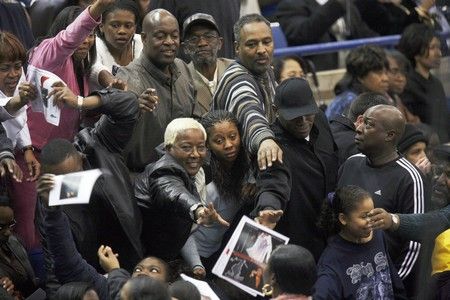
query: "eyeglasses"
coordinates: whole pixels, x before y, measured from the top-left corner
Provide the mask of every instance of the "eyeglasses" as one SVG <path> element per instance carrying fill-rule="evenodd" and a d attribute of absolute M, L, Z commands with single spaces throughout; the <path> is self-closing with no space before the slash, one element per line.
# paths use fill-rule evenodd
<path fill-rule="evenodd" d="M 388 73 L 389 73 L 394 76 L 405 76 L 406 72 L 407 71 L 403 69 L 399 69 L 393 68 L 392 69 L 388 69 Z"/>
<path fill-rule="evenodd" d="M 6 224 L 0 224 L 0 231 L 3 230 L 7 229 L 7 228 L 11 229 L 15 227 L 16 223 L 17 223 L 15 219 L 13 219 L 10 223 Z"/>
<path fill-rule="evenodd" d="M 188 39 L 185 40 L 185 42 L 191 45 L 196 45 L 202 38 L 209 43 L 213 41 L 218 38 L 218 35 L 213 33 L 203 33 L 205 34 L 195 35 L 193 36 Z"/>
<path fill-rule="evenodd" d="M 199 153 L 201 154 L 206 153 L 207 149 L 208 148 L 204 145 L 197 146 L 187 145 L 178 146 L 174 145 L 173 147 L 180 149 L 183 152 L 187 154 L 192 154 L 194 151 L 195 150 Z"/>

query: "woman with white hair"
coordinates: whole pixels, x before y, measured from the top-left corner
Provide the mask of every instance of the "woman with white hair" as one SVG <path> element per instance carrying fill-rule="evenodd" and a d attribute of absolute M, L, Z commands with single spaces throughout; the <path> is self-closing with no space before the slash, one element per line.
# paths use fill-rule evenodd
<path fill-rule="evenodd" d="M 153 255 L 170 261 L 176 258 L 189 236 L 193 223 L 202 224 L 209 224 L 217 222 L 226 226 L 229 225 L 217 213 L 211 203 L 207 206 L 202 204 L 195 182 L 195 177 L 201 168 L 207 152 L 206 143 L 206 131 L 200 123 L 191 118 L 178 118 L 169 123 L 164 134 L 164 145 L 166 152 L 159 160 L 147 166 L 143 173 L 139 174 L 135 182 L 135 197 L 141 210 L 143 218 L 142 239 L 145 250 L 145 255 Z"/>

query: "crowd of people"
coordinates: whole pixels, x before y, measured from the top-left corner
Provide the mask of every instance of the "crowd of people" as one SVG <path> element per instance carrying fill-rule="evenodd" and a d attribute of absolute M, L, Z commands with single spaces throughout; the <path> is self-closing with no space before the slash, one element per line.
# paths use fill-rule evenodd
<path fill-rule="evenodd" d="M 319 105 L 310 84 L 317 85 L 315 70 L 337 67 L 335 55 L 304 58 L 295 55 L 273 59 L 274 43 L 270 24 L 262 14 L 239 14 L 242 1 L 158 1 L 106 0 L 80 1 L 66 5 L 41 2 L 34 9 L 48 9 L 51 22 L 22 7 L 15 1 L 1 1 L 0 29 L 0 299 L 8 299 L 162 299 L 201 299 L 200 291 L 180 277 L 181 272 L 207 282 L 221 299 L 254 299 L 211 272 L 241 217 L 245 216 L 289 238 L 289 244 L 276 247 L 255 276 L 265 296 L 278 300 L 301 299 L 449 299 L 450 295 L 450 183 L 449 102 L 442 83 L 432 72 L 439 66 L 446 43 L 435 30 L 440 28 L 430 12 L 435 1 L 344 1 L 280 0 L 277 16 L 291 44 L 334 41 L 340 17 L 344 23 L 341 34 L 354 38 L 396 33 L 402 34 L 395 51 L 368 44 L 351 50 L 345 58 L 346 72 L 335 88 L 335 97 L 327 106 Z M 103 170 L 91 192 L 88 204 L 50 206 L 49 196 L 56 183 L 55 176 L 95 169 Z M 32 104 L 50 96 L 61 111 L 59 125 L 51 124 Z M 29 76 L 30 67 L 56 74 L 62 81 L 54 83 L 48 95 Z M 392 22 L 382 27 L 371 12 Z"/>

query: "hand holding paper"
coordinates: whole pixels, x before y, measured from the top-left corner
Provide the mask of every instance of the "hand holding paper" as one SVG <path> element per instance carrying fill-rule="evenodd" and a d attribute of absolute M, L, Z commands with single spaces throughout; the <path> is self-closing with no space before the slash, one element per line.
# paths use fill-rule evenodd
<path fill-rule="evenodd" d="M 59 107 L 53 104 L 54 99 L 51 94 L 55 83 L 59 82 L 59 85 L 65 86 L 64 82 L 56 75 L 50 72 L 35 67 L 29 64 L 27 71 L 27 79 L 36 87 L 37 95 L 32 99 L 31 106 L 33 111 L 43 113 L 47 122 L 56 126 L 59 126 L 60 117 L 61 111 Z M 29 90 L 24 90 L 22 95 L 28 94 Z"/>
<path fill-rule="evenodd" d="M 98 178 L 102 173 L 99 169 L 87 170 L 89 171 L 76 172 L 63 175 L 54 176 L 54 188 L 50 192 L 48 198 L 48 206 L 55 206 L 73 204 L 88 204 L 89 202 L 91 193 L 95 183 Z"/>
<path fill-rule="evenodd" d="M 38 195 L 40 198 L 44 206 L 48 207 L 49 198 L 49 194 L 51 190 L 52 190 L 55 184 L 55 175 L 46 173 L 47 174 L 42 174 L 39 178 L 37 182 L 37 189 Z"/>
<path fill-rule="evenodd" d="M 23 82 L 19 84 L 18 89 L 21 102 L 24 105 L 33 100 L 38 96 L 38 93 L 36 88 L 34 84 L 30 82 Z"/>
<path fill-rule="evenodd" d="M 73 108 L 77 108 L 77 99 L 78 101 L 77 95 L 74 94 L 71 90 L 71 89 L 66 86 L 61 82 L 57 82 L 52 85 L 52 90 L 48 95 L 49 97 L 53 96 L 54 97 L 53 102 L 53 106 L 59 105 L 57 106 L 62 107 L 63 104 L 67 104 L 68 106 Z"/>

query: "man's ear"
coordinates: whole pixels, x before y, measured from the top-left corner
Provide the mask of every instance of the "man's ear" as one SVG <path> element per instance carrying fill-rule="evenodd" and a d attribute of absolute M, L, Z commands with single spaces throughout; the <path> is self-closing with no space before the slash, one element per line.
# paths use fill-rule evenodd
<path fill-rule="evenodd" d="M 363 115 L 359 115 L 354 123 L 356 129 L 360 124 L 362 124 L 364 122 L 364 118 Z"/>
<path fill-rule="evenodd" d="M 339 221 L 341 224 L 341 225 L 345 226 L 347 223 L 346 217 L 343 213 L 339 213 L 338 217 Z"/>
<path fill-rule="evenodd" d="M 223 39 L 224 38 L 220 37 L 218 39 L 218 49 L 221 50 L 223 46 Z"/>
<path fill-rule="evenodd" d="M 238 42 L 236 41 L 234 42 L 235 54 L 238 55 L 239 53 L 240 47 Z"/>
<path fill-rule="evenodd" d="M 141 39 L 144 44 L 146 43 L 147 35 L 145 32 L 141 32 L 140 36 L 141 34 Z"/>
<path fill-rule="evenodd" d="M 385 141 L 391 142 L 392 141 L 395 139 L 397 134 L 396 134 L 395 130 L 389 130 L 388 132 L 387 130 Z"/>
<path fill-rule="evenodd" d="M 99 29 L 102 34 L 104 34 L 103 27 L 104 29 L 104 25 L 105 24 L 101 23 L 100 22 Z"/>

